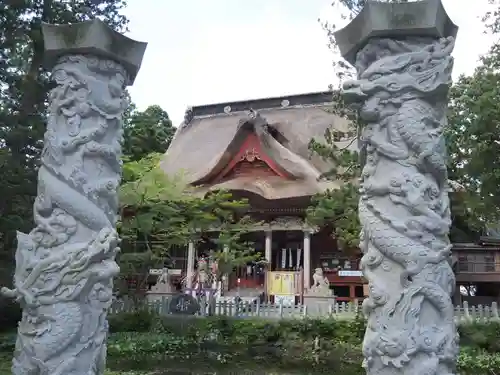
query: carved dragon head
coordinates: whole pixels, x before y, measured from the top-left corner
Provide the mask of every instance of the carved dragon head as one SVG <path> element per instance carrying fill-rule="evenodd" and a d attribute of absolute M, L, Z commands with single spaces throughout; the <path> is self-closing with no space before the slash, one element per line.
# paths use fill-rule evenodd
<path fill-rule="evenodd" d="M 437 40 L 433 40 L 418 38 L 411 40 L 374 39 L 366 46 L 358 52 L 357 65 L 359 76 L 358 80 L 348 81 L 343 84 L 343 96 L 346 103 L 356 105 L 363 109 L 368 105 L 372 107 L 389 102 L 397 106 L 407 100 L 415 98 L 430 98 L 448 89 L 450 83 L 453 64 L 453 59 L 450 55 L 454 45 L 454 39 L 450 37 Z M 370 118 L 371 111 L 366 114 Z"/>

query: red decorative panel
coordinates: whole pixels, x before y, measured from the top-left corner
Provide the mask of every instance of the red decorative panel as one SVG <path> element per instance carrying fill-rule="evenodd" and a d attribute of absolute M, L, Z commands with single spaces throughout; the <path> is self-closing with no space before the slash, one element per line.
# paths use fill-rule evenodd
<path fill-rule="evenodd" d="M 235 178 L 239 176 L 251 175 L 256 177 L 260 177 L 275 176 L 277 175 L 266 163 L 260 160 L 256 160 L 253 162 L 251 162 L 244 160 L 237 163 L 223 178 L 226 179 L 230 179 Z"/>
<path fill-rule="evenodd" d="M 223 179 L 233 178 L 238 176 L 249 175 L 262 177 L 269 176 L 280 176 L 284 178 L 288 178 L 287 174 L 267 155 L 263 151 L 257 136 L 255 133 L 251 133 L 245 140 L 237 154 L 232 159 L 224 169 L 215 179 L 215 181 L 219 181 Z"/>

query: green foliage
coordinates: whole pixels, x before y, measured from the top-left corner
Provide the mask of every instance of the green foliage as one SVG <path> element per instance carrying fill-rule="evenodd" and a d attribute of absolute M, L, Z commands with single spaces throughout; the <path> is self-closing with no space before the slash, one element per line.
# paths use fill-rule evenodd
<path fill-rule="evenodd" d="M 152 329 L 158 316 L 144 309 L 139 309 L 134 312 L 121 313 L 108 316 L 109 328 L 110 333 L 123 332 L 147 332 L 152 331 Z"/>
<path fill-rule="evenodd" d="M 125 243 L 133 244 L 141 240 L 145 244 L 149 259 L 156 261 L 167 256 L 171 246 L 184 246 L 190 241 L 197 243 L 212 230 L 217 230 L 217 235 L 213 240 L 216 248 L 211 255 L 218 261 L 218 278 L 235 267 L 257 259 L 259 255 L 254 254 L 250 244 L 241 240 L 241 235 L 248 232 L 251 226 L 255 224 L 245 213 L 248 207 L 247 200 L 234 200 L 229 192 L 215 191 L 204 197 L 197 196 L 184 182 L 182 176 L 168 176 L 160 169 L 159 164 L 162 154 L 152 153 L 146 157 L 135 161 L 129 161 L 124 164 L 124 182 L 120 189 L 121 217 L 120 230 Z M 128 259 L 122 255 L 121 259 Z"/>
<path fill-rule="evenodd" d="M 11 375 L 11 373 L 12 357 L 10 353 L 0 353 L 0 375 Z"/>
<path fill-rule="evenodd" d="M 481 64 L 471 76 L 461 76 L 450 91 L 449 124 L 446 133 L 450 158 L 449 167 L 451 177 L 465 187 L 463 194 L 464 204 L 472 214 L 466 219 L 471 225 L 476 227 L 484 223 L 497 222 L 500 217 L 499 205 L 500 201 L 500 142 L 497 137 L 500 132 L 500 124 L 498 120 L 500 116 L 500 45 L 494 45 L 488 54 L 481 59 Z"/>
<path fill-rule="evenodd" d="M 309 149 L 331 164 L 331 168 L 321 177 L 331 180 L 343 182 L 341 188 L 333 190 L 328 190 L 313 197 L 311 204 L 307 211 L 308 221 L 315 225 L 331 227 L 340 247 L 344 249 L 357 247 L 359 243 L 359 233 L 361 228 L 357 211 L 359 196 L 357 185 L 357 179 L 360 175 L 361 171 L 360 157 L 358 153 L 350 150 L 351 144 L 357 141 L 356 133 L 359 126 L 357 112 L 352 108 L 346 105 L 341 94 L 340 85 L 343 80 L 355 77 L 355 70 L 341 58 L 334 61 L 333 64 L 338 81 L 339 87 L 332 91 L 332 102 L 331 113 L 347 120 L 350 124 L 350 130 L 351 138 L 347 146 L 342 148 L 338 147 L 335 141 L 335 134 L 336 130 L 333 126 L 325 131 L 324 140 L 312 139 L 309 144 Z M 340 16 L 344 19 L 352 19 L 365 6 L 366 0 L 334 0 L 331 5 L 335 7 L 340 6 L 341 11 Z M 328 39 L 328 45 L 333 52 L 338 52 L 338 47 L 334 39 L 333 35 L 336 30 L 336 25 L 328 22 L 321 22 Z"/>
<path fill-rule="evenodd" d="M 271 363 L 284 367 L 313 367 L 345 370 L 347 374 L 362 374 L 360 364 L 362 360 L 361 345 L 365 329 L 365 321 L 361 318 L 350 320 L 320 319 L 277 320 L 253 319 L 237 319 L 225 317 L 211 317 L 205 318 L 168 316 L 164 317 L 149 315 L 154 333 L 134 334 L 115 334 L 111 336 L 108 352 L 110 357 L 146 356 L 150 358 L 160 354 L 164 358 L 188 358 L 195 360 L 202 357 L 207 361 L 221 361 L 230 362 L 259 357 L 259 362 Z M 498 335 L 500 331 L 500 322 L 491 322 L 459 325 L 461 351 L 459 359 L 459 369 L 462 374 L 492 374 L 500 367 L 500 349 L 498 345 Z M 120 329 L 119 322 L 131 320 L 130 314 L 122 314 L 128 318 L 115 318 L 109 322 L 113 332 L 124 331 L 130 332 L 131 327 L 128 322 Z M 144 332 L 143 320 L 146 315 L 136 315 L 141 332 Z M 213 359 L 206 355 L 209 351 L 216 353 Z"/>
<path fill-rule="evenodd" d="M 307 210 L 308 217 L 308 221 L 316 225 L 327 225 L 331 223 L 340 248 L 345 249 L 358 246 L 359 242 L 360 224 L 357 211 L 359 194 L 356 186 L 351 183 L 347 183 L 340 188 L 335 190 L 328 190 L 321 194 L 314 196 Z"/>
<path fill-rule="evenodd" d="M 233 200 L 230 194 L 224 191 L 217 191 L 200 198 L 192 193 L 183 181 L 182 176 L 170 178 L 159 168 L 158 163 L 161 155 L 153 154 L 142 160 L 126 163 L 124 167 L 124 175 L 128 181 L 120 187 L 120 199 L 122 210 L 121 230 L 124 237 L 133 236 L 139 232 L 144 236 L 153 238 L 155 242 L 161 243 L 163 248 L 173 245 L 183 245 L 190 241 L 199 241 L 204 233 L 212 229 L 219 229 L 222 233 L 215 241 L 221 250 L 227 245 L 234 245 L 237 238 L 251 222 L 246 216 L 237 219 L 237 213 L 243 213 L 248 206 L 246 201 Z M 151 250 L 158 254 L 159 249 L 152 245 Z"/>
<path fill-rule="evenodd" d="M 146 332 L 149 327 L 157 333 L 177 335 L 203 341 L 215 332 L 220 340 L 227 340 L 230 344 L 243 343 L 251 345 L 260 345 L 266 343 L 276 343 L 295 335 L 302 339 L 306 340 L 318 337 L 327 340 L 334 340 L 352 345 L 359 345 L 363 338 L 366 327 L 366 323 L 361 315 L 353 319 L 316 318 L 297 319 L 267 320 L 263 318 L 249 318 L 241 319 L 223 316 L 206 317 L 202 319 L 194 316 L 177 316 L 173 315 L 163 316 L 142 310 L 135 312 L 127 312 L 115 314 L 109 317 L 110 331 L 114 333 L 125 332 Z M 459 323 L 460 345 L 475 350 L 483 350 L 489 353 L 500 353 L 500 346 L 498 340 L 500 333 L 500 321 Z"/>
<path fill-rule="evenodd" d="M 460 325 L 459 330 L 461 345 L 481 350 L 484 350 L 491 353 L 500 353 L 500 342 L 498 339 L 500 336 L 500 321 L 488 324 L 482 323 L 473 323 Z"/>
<path fill-rule="evenodd" d="M 323 142 L 311 138 L 309 145 L 309 149 L 325 160 L 331 162 L 332 168 L 321 176 L 322 177 L 349 182 L 360 175 L 361 169 L 359 162 L 359 156 L 357 152 L 350 151 L 348 147 L 357 140 L 355 136 L 351 136 L 348 145 L 341 148 L 336 145 L 335 138 L 335 134 L 336 130 L 332 128 L 328 128 L 324 135 L 325 141 Z M 332 113 L 337 113 L 334 109 Z"/>
<path fill-rule="evenodd" d="M 276 320 L 254 319 L 239 319 L 224 317 L 211 317 L 203 318 L 180 316 L 168 316 L 162 317 L 143 311 L 132 313 L 122 313 L 109 317 L 111 334 L 108 343 L 108 363 L 151 371 L 168 368 L 169 361 L 176 369 L 183 362 L 186 366 L 198 363 L 203 367 L 221 364 L 243 368 L 254 368 L 258 364 L 277 369 L 297 369 L 308 372 L 319 371 L 339 372 L 349 375 L 365 374 L 360 365 L 362 361 L 361 344 L 365 328 L 365 321 L 361 318 L 350 320 L 320 319 Z M 497 336 L 500 332 L 500 322 L 490 322 L 459 325 L 461 350 L 458 361 L 459 373 L 466 375 L 495 375 L 500 365 L 500 353 Z M 11 353 L 14 349 L 15 335 L 0 336 L 0 352 L 9 353 L 0 359 L 0 370 L 7 370 L 10 366 Z"/>
<path fill-rule="evenodd" d="M 166 111 L 157 105 L 151 105 L 143 111 L 138 111 L 133 107 L 124 114 L 124 133 L 123 154 L 127 156 L 130 161 L 138 161 L 152 153 L 164 153 L 167 149 L 173 137 L 175 130 L 169 117 Z"/>
<path fill-rule="evenodd" d="M 140 252 L 132 251 L 126 246 L 122 246 L 122 253 L 117 257 L 117 261 L 120 267 L 120 273 L 118 277 L 115 281 L 115 290 L 121 295 L 127 295 L 135 297 L 140 297 L 141 293 L 145 289 L 149 274 L 150 269 L 154 268 L 158 269 L 163 267 L 163 258 L 157 256 L 151 251 L 146 251 Z M 141 302 L 140 299 L 135 302 Z"/>
<path fill-rule="evenodd" d="M 359 156 L 357 152 L 350 151 L 348 148 L 352 142 L 356 141 L 355 136 L 351 139 L 346 147 L 340 148 L 336 145 L 334 131 L 333 129 L 328 129 L 325 134 L 324 141 L 312 139 L 309 144 L 310 150 L 321 157 L 332 165 L 331 169 L 321 177 L 343 183 L 340 188 L 326 191 L 314 196 L 307 210 L 307 218 L 310 223 L 319 226 L 333 226 L 335 236 L 341 248 L 353 248 L 359 244 L 360 225 L 357 210 L 359 197 L 358 188 L 355 182 L 360 174 L 361 167 L 359 163 Z"/>

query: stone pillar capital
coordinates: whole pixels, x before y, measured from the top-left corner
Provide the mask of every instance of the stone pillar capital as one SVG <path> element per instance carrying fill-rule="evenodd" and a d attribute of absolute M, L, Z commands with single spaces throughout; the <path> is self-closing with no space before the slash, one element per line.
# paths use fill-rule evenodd
<path fill-rule="evenodd" d="M 115 31 L 99 19 L 95 19 L 80 23 L 59 25 L 43 23 L 42 30 L 45 47 L 45 66 L 50 69 L 55 66 L 61 57 L 69 55 L 86 55 L 114 61 L 122 66 L 126 70 L 128 78 L 125 84 L 132 85 L 140 68 L 147 45 L 147 43 L 133 40 Z"/>
<path fill-rule="evenodd" d="M 377 1 L 368 1 L 361 11 L 348 25 L 333 34 L 341 54 L 350 64 L 355 65 L 358 51 L 365 46 L 369 39 L 382 38 L 389 38 L 396 39 L 409 36 L 439 38 L 456 37 L 459 27 L 453 23 L 446 11 L 441 0 L 421 0 L 405 3 L 396 3 Z"/>

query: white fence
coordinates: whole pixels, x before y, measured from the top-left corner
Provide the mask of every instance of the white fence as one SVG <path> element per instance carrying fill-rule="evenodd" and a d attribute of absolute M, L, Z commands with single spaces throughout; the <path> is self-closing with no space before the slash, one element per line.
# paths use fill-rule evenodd
<path fill-rule="evenodd" d="M 312 318 L 329 317 L 340 319 L 352 319 L 358 314 L 362 314 L 361 304 L 357 303 L 349 303 L 319 304 L 315 306 L 297 305 L 291 305 L 264 303 L 257 301 L 253 303 L 246 302 L 223 301 L 216 302 L 210 306 L 204 306 L 194 315 L 201 316 L 213 315 L 246 318 L 260 317 L 271 319 L 283 319 L 304 318 L 308 317 Z M 483 305 L 475 306 L 469 306 L 466 302 L 460 306 L 455 306 L 455 319 L 457 323 L 489 321 L 496 320 L 500 321 L 498 306 L 495 302 L 488 306 Z M 170 311 L 170 298 L 163 298 L 162 300 L 141 304 L 141 308 L 163 315 L 172 315 Z M 137 308 L 122 301 L 116 301 L 111 308 L 110 313 L 130 312 Z"/>

